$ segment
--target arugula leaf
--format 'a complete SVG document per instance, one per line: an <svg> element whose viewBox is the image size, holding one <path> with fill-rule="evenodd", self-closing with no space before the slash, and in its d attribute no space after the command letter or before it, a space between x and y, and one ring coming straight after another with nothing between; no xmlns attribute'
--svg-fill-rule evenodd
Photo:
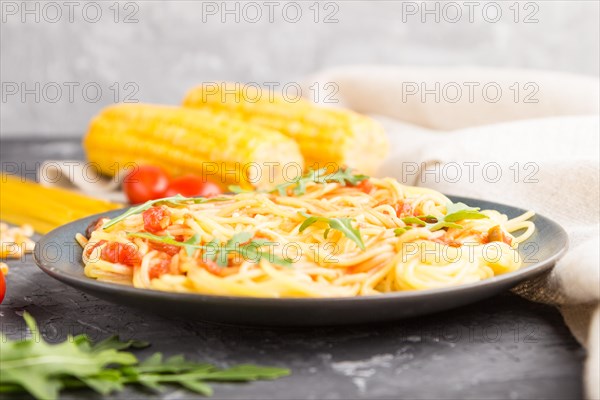
<svg viewBox="0 0 600 400"><path fill-rule="evenodd" d="M242 193L246 193L253 192L253 190L249 190L245 189L238 185L232 185L228 186L228 188L229 191L237 194Z"/></svg>
<svg viewBox="0 0 600 400"><path fill-rule="evenodd" d="M341 232L350 239L356 243L363 250L365 250L365 246L363 242L358 228L353 228L351 223L353 219L347 218L334 218L329 221L329 226L333 229L337 230Z"/></svg>
<svg viewBox="0 0 600 400"><path fill-rule="evenodd" d="M257 262L264 258L270 262L284 267L291 267L293 263L290 259L281 257L268 251L259 250L260 245L257 245L257 241L252 241L246 245L242 246L239 252L246 257L251 260L255 260Z"/></svg>
<svg viewBox="0 0 600 400"><path fill-rule="evenodd" d="M354 242L363 250L365 250L365 246L360 234L359 228L354 228L351 223L353 219L347 218L330 218L319 216L314 216L300 212L301 215L307 218L301 225L299 228L300 233L316 222L323 222L328 224L329 228L325 231L324 235L325 239L330 229L334 229L340 231L347 237Z"/></svg>
<svg viewBox="0 0 600 400"><path fill-rule="evenodd" d="M168 235L166 236L161 236L157 235L147 232L127 232L127 236L132 237L136 237L148 239L154 241L161 242L167 244L179 246L183 247L185 242L179 242L173 237Z"/></svg>
<svg viewBox="0 0 600 400"><path fill-rule="evenodd" d="M405 233L409 230L413 229L412 228L411 226L406 226L402 228L398 228L394 229L394 232L395 236L400 236Z"/></svg>
<svg viewBox="0 0 600 400"><path fill-rule="evenodd" d="M205 382L246 382L261 379L274 379L291 374L288 369L245 364L222 369L210 364L188 361L181 354L163 360L162 353L156 353L140 363L133 354L119 350L134 347L146 346L148 343L132 340L121 343L115 335L94 345L84 334L52 346L42 339L32 338L13 342L1 334L0 347L0 393L28 392L38 399L57 399L61 389L89 388L105 396L116 391L122 391L127 384L137 384L153 390L161 390L164 384L177 384L191 391L204 395L212 395L212 388ZM35 320L26 312L24 318L33 335L39 335Z"/></svg>
<svg viewBox="0 0 600 400"><path fill-rule="evenodd" d="M104 223L103 229L106 229L129 217L130 216L135 215L147 210L156 204L161 202L170 201L179 201L185 199L185 197L180 195L175 196L161 199L151 200L144 203L138 206L132 207L124 213L119 216L112 219L105 224Z"/></svg>
<svg viewBox="0 0 600 400"><path fill-rule="evenodd" d="M472 208L461 202L457 203L450 203L446 206L447 212L443 218L439 219L431 215L406 217L401 220L408 225L417 225L428 229L433 232L441 229L448 228L462 229L463 226L454 222L471 219L483 219L489 217L479 211L479 208ZM398 229L394 231L397 237L398 236L405 232L397 233Z"/></svg>
<svg viewBox="0 0 600 400"><path fill-rule="evenodd" d="M94 376L80 378L81 383L78 386L77 382L66 382L65 387L74 388L86 386L103 395L107 395L113 392L122 391L125 387L125 383L122 377L121 371L114 369L106 369Z"/></svg>
<svg viewBox="0 0 600 400"><path fill-rule="evenodd" d="M177 383L195 392L209 396L213 390L203 381L226 382L246 382L261 379L275 379L289 374L289 370L281 368L244 364L224 369L220 369L210 364L200 364L187 361L182 355L174 356L163 361L162 353L157 353L138 365L122 368L125 373L132 382L141 384L148 388L155 390L161 390L164 383Z"/></svg>
<svg viewBox="0 0 600 400"><path fill-rule="evenodd" d="M240 232L235 234L222 246L215 240L210 241L205 245L199 245L201 235L197 234L184 242L179 242L170 236L160 236L145 232L133 232L126 234L129 236L143 238L154 241L177 246L184 247L188 256L192 257L196 249L201 249L205 251L210 250L211 254L204 254L208 259L216 262L219 267L225 268L228 264L228 257L230 253L236 253L255 261L258 262L263 258L267 259L271 262L285 267L289 267L293 264L289 259L285 259L267 251L258 249L267 244L267 240L259 239L251 240L254 234L250 232Z"/></svg>
<svg viewBox="0 0 600 400"><path fill-rule="evenodd" d="M287 182L282 183L276 186L271 190L266 192L271 193L277 192L279 196L283 197L288 195L288 188L293 187L292 193L297 196L302 195L306 193L306 187L309 182L324 183L336 182L344 186L348 185L355 186L364 180L369 179L369 176L360 174L354 174L350 168L340 168L332 173L327 174L327 167L315 170L311 169L303 175ZM265 192L261 190L247 190L237 185L229 185L228 190L234 193Z"/></svg>
<svg viewBox="0 0 600 400"><path fill-rule="evenodd" d="M455 223L444 221L439 221L441 222L431 224L427 224L428 229L433 232L441 229L448 228L462 229L463 227L464 226Z"/></svg>
<svg viewBox="0 0 600 400"><path fill-rule="evenodd" d="M130 367L123 368L123 370L133 374L146 373L163 373L167 372L172 373L178 373L193 370L197 372L206 371L214 369L213 365L206 363L200 363L190 362L185 359L183 355L176 355L163 360L163 354L158 352L152 355L135 367L128 366Z"/></svg>
<svg viewBox="0 0 600 400"><path fill-rule="evenodd" d="M179 384L184 387L190 391L206 396L210 396L214 393L213 392L212 388L208 385L200 381L193 381L188 380L184 381L180 381Z"/></svg>
<svg viewBox="0 0 600 400"><path fill-rule="evenodd" d="M414 224L424 227L428 224L427 223L421 219L417 217L405 217L407 218L402 218L402 220L405 224L409 225Z"/></svg>
<svg viewBox="0 0 600 400"><path fill-rule="evenodd" d="M133 237L137 237L146 239L161 243L183 247L189 257L192 257L196 249L201 249L205 247L200 245L199 246L200 238L200 234L196 234L184 242L180 242L176 240L170 235L164 236L160 236L156 235L146 232L128 232L127 236Z"/></svg>
<svg viewBox="0 0 600 400"><path fill-rule="evenodd" d="M91 346L91 351L96 352L102 351L107 349L124 350L132 348L136 349L140 349L145 348L151 346L148 342L136 340L121 341L118 335L113 335Z"/></svg>
<svg viewBox="0 0 600 400"><path fill-rule="evenodd" d="M112 219L105 224L102 229L106 229L131 216L144 212L156 204L164 202L165 203L169 203L177 205L182 205L186 202L192 202L196 204L206 203L204 202L224 201L228 198L218 197L207 198L201 197L189 198L178 194L179 195L148 201L138 206L132 207L122 214Z"/></svg>
<svg viewBox="0 0 600 400"><path fill-rule="evenodd" d="M241 255L247 259L257 262L264 258L275 264L286 267L290 267L292 263L289 259L285 259L269 252L264 250L259 249L269 243L266 239L257 239L251 240L254 234L249 232L240 232L237 233L221 247L217 247L217 251L212 260L217 260L217 265L221 267L226 267L228 264L228 255L232 253L236 253Z"/></svg>
<svg viewBox="0 0 600 400"><path fill-rule="evenodd" d="M344 186L347 184L354 186L358 185L360 182L369 178L369 176L361 174L353 174L352 169L348 168L341 168L333 173L324 176L319 183L333 182L337 182Z"/></svg>
<svg viewBox="0 0 600 400"><path fill-rule="evenodd" d="M292 267L293 263L291 259L283 257L281 257L275 254L271 254L267 252L266 257L271 263L279 265L285 267Z"/></svg>
<svg viewBox="0 0 600 400"><path fill-rule="evenodd" d="M289 371L281 368L269 367L247 364L241 364L230 368L212 371L207 373L204 379L208 381L214 381L243 382L260 379L275 379L279 377L289 375Z"/></svg>
<svg viewBox="0 0 600 400"><path fill-rule="evenodd" d="M277 192L281 196L287 196L287 190L289 187L293 187L293 194L298 196L305 194L307 182L323 183L336 182L344 186L348 185L355 186L362 181L369 178L367 175L357 174L353 174L351 168L340 168L335 172L327 174L327 168L323 168L316 170L310 170L305 174L290 181L278 185L270 192Z"/></svg>
<svg viewBox="0 0 600 400"><path fill-rule="evenodd" d="M20 341L9 341L3 334L0 340L0 386L9 385L18 385L36 397L43 399L57 399L59 391L65 386L61 377L66 376L82 379L100 374L109 365L129 365L137 363L137 359L133 354L111 349L89 352L82 346L70 340L52 346L43 340L31 339ZM25 313L24 318L32 333L40 335L35 322L29 314Z"/></svg>
<svg viewBox="0 0 600 400"><path fill-rule="evenodd" d="M199 244L201 239L201 235L198 233L196 233L187 240L183 242L184 246L184 248L188 257L193 257L195 250Z"/></svg>
<svg viewBox="0 0 600 400"><path fill-rule="evenodd" d="M481 212L479 212L480 208L474 208L470 207L463 203L459 202L460 203L449 203L447 206L447 211L444 220L448 222L453 222L470 219L484 219L489 217Z"/></svg>
<svg viewBox="0 0 600 400"><path fill-rule="evenodd" d="M240 245L245 243L249 241L254 235L253 233L249 232L238 232L233 235L231 239L227 242L227 247L231 246Z"/></svg>

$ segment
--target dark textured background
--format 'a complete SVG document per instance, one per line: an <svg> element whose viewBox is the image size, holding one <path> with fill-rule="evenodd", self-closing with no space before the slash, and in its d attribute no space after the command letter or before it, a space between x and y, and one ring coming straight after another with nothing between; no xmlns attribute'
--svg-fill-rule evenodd
<svg viewBox="0 0 600 400"><path fill-rule="evenodd" d="M226 80L263 83L280 82L279 88L287 83L302 81L315 72L335 66L358 64L378 64L405 66L478 66L545 69L598 76L599 66L599 5L597 1L521 1L515 9L515 1L477 1L471 15L465 1L446 2L438 0L426 6L419 0L364 0L320 1L318 23L314 19L315 0L279 1L270 23L266 7L262 7L263 19L253 24L242 18L235 22L235 15L205 15L202 8L211 3L224 10L223 1L122 1L118 22L114 18L114 1L97 1L104 8L99 22L91 23L82 18L82 5L77 8L72 22L68 21L68 10L64 6L62 18L52 24L53 9L41 15L37 24L34 15L9 14L0 26L0 66L2 82L24 85L29 90L53 83L61 88L61 97L51 88L36 101L33 95L7 95L0 120L4 137L31 134L48 137L67 134L77 138L83 134L91 117L101 108L116 101L138 100L144 102L179 104L188 88L207 81ZM297 23L287 22L282 13L286 3L301 5L302 16ZM83 93L83 86L93 83L102 90L98 100L94 89L89 91L89 101ZM459 7L460 21L450 22L457 11L451 7L444 12L445 2ZM70 100L68 82L78 84ZM135 11L135 21L123 22L125 16ZM229 1L228 9L241 8L239 2ZM424 15L424 10L436 8L438 13ZM495 23L495 10L500 7L501 16ZM416 6L417 14L402 11ZM335 21L323 22L333 12ZM483 14L487 2L492 6ZM19 7L22 1L13 1Z"/></svg>
<svg viewBox="0 0 600 400"><path fill-rule="evenodd" d="M270 329L219 325L194 321L169 319L99 300L55 281L35 266L30 255L23 260L9 262L11 269L7 277L8 296L0 307L0 330L15 339L27 335L21 316L25 310L36 318L49 341L60 341L68 334L86 333L96 340L113 334L150 341L153 346L138 353L143 358L156 350L169 355L182 353L191 358L215 363L222 366L248 362L285 367L292 369L292 376L272 382L214 385L216 399L372 399L377 398L462 399L569 399L582 397L582 367L584 352L570 334L558 312L552 307L529 302L509 293L448 312L386 324L335 328L299 329ZM67 140L34 141L22 140L0 141L0 157L3 169L16 166L33 179L36 160L53 159L80 159L82 155L78 142ZM171 390L159 396L165 399L185 399L196 397L184 391ZM114 398L128 399L149 398L149 393L130 390ZM64 398L89 397L88 392L74 392Z"/></svg>

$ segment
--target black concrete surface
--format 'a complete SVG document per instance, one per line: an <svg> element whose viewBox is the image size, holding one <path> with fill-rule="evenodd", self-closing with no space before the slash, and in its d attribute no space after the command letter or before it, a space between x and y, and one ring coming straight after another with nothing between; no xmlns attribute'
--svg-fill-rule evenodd
<svg viewBox="0 0 600 400"><path fill-rule="evenodd" d="M554 308L526 301L509 292L478 303L443 313L391 323L336 328L290 329L243 327L212 324L199 321L170 319L99 300L55 281L36 267L30 255L23 260L9 261L10 271L7 277L8 296L0 307L0 330L13 339L28 335L21 317L23 310L31 313L39 322L45 337L50 341L61 341L69 334L86 333L96 340L113 334L150 341L153 346L138 352L140 359L156 351L169 355L181 353L192 359L210 362L223 366L239 363L257 363L291 368L293 375L276 381L245 384L214 384L215 399L559 399L582 398L582 365L585 354L566 328L560 315ZM34 171L36 162L48 159L81 159L82 153L77 141L69 140L0 140L0 159L3 171L9 171L17 165L20 172ZM188 399L200 397L181 390L171 389L158 395L133 389L110 397L117 399ZM64 399L95 398L89 392L74 392L64 395Z"/></svg>

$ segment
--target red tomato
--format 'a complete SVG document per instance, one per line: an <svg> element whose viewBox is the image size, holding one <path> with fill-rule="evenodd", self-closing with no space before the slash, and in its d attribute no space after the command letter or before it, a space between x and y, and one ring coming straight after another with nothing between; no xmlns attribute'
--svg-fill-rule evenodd
<svg viewBox="0 0 600 400"><path fill-rule="evenodd" d="M131 244L125 244L117 242L111 242L103 248L101 254L101 258L106 261L114 263L119 263L128 266L132 267L141 262L140 258L135 245Z"/></svg>
<svg viewBox="0 0 600 400"><path fill-rule="evenodd" d="M446 238L442 236L442 237L434 239L432 239L432 241L438 243L452 247L460 248L462 245L461 243L450 238Z"/></svg>
<svg viewBox="0 0 600 400"><path fill-rule="evenodd" d="M104 244L108 241L104 240L100 240L90 247L86 252L86 256L89 257L92 252L95 248Z"/></svg>
<svg viewBox="0 0 600 400"><path fill-rule="evenodd" d="M152 233L156 233L161 231L168 227L170 220L170 212L164 208L155 206L150 208L142 213L144 224L144 229L148 232Z"/></svg>
<svg viewBox="0 0 600 400"><path fill-rule="evenodd" d="M395 207L397 214L398 218L410 216L412 215L412 206L408 203L404 203L403 201L399 201L396 205Z"/></svg>
<svg viewBox="0 0 600 400"><path fill-rule="evenodd" d="M212 197L223 193L218 185L210 181L203 181L200 177L192 175L186 175L172 180L166 192L166 196L174 196L178 194L188 197Z"/></svg>
<svg viewBox="0 0 600 400"><path fill-rule="evenodd" d="M160 198L165 196L165 192L169 185L169 177L163 169L155 166L141 166L127 175L123 183L123 189L131 204L136 204Z"/></svg>
<svg viewBox="0 0 600 400"><path fill-rule="evenodd" d="M6 287L5 280L3 272L0 271L0 304L1 304L4 298L6 290Z"/></svg>
<svg viewBox="0 0 600 400"><path fill-rule="evenodd" d="M149 272L149 278L154 279L159 277L164 274L169 272L170 268L171 258L167 256L156 259L154 264L150 267Z"/></svg>
<svg viewBox="0 0 600 400"><path fill-rule="evenodd" d="M157 242L150 241L148 246L152 249L168 254L170 256L174 256L174 255L179 253L181 248L181 247L174 245Z"/></svg>
<svg viewBox="0 0 600 400"><path fill-rule="evenodd" d="M219 267L215 261L210 260L206 259L208 260L200 260L198 263L199 266L204 268L205 269L209 272L215 275L222 276L224 271L224 268Z"/></svg>
<svg viewBox="0 0 600 400"><path fill-rule="evenodd" d="M374 186L372 182L368 179L366 179L362 181L357 185L357 188L367 194L368 194L373 190Z"/></svg>

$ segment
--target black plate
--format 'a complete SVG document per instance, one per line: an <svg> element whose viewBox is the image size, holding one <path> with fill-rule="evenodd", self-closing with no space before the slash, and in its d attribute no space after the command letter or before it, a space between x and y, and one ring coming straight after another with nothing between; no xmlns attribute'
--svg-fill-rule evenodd
<svg viewBox="0 0 600 400"><path fill-rule="evenodd" d="M475 302L511 288L524 281L550 270L567 249L568 239L565 230L552 220L539 215L535 216L536 232L529 240L520 245L525 265L518 271L498 276L476 283L441 289L399 292L370 296L342 298L292 298L274 299L173 293L143 289L96 281L83 275L82 250L73 237L78 233L83 233L90 222L97 219L99 215L95 215L67 224L52 231L38 241L34 251L34 257L38 266L49 275L69 285L108 301L141 308L166 315L237 324L295 326L317 326L366 323L393 320L441 311ZM492 202L451 196L452 201L461 201L471 206L498 210L512 218L522 214L525 210ZM121 214L123 209L100 214L111 217Z"/></svg>

